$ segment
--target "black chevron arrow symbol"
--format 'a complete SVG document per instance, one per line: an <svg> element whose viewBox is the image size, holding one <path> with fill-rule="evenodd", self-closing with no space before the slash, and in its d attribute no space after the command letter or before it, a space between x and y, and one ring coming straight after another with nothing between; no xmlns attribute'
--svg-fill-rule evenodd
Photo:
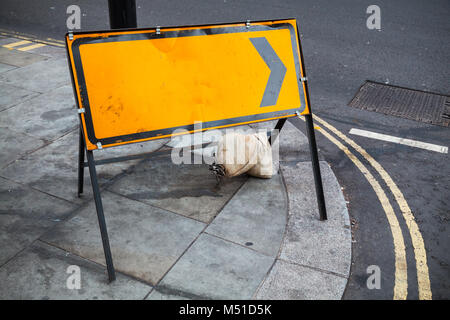
<svg viewBox="0 0 450 320"><path fill-rule="evenodd" d="M287 69L278 56L268 41L265 37L257 37L253 38L249 38L255 48L266 64L271 71L264 93L261 103L260 107L263 107L276 105L280 91Z"/></svg>

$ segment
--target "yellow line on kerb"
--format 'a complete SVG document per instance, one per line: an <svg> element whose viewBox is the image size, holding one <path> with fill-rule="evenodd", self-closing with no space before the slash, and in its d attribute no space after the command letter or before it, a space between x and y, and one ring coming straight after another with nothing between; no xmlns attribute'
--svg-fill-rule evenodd
<svg viewBox="0 0 450 320"><path fill-rule="evenodd" d="M385 212L393 237L395 260L395 272L394 295L394 300L405 300L407 296L407 266L405 245L404 240L398 220L390 203L384 191L378 182L363 163L345 146L325 130L319 128L319 132L321 133L347 155L347 156L356 166L361 172L372 187L376 194ZM300 119L304 120L303 118L299 117Z"/></svg>
<svg viewBox="0 0 450 320"><path fill-rule="evenodd" d="M43 43L47 45L55 46L60 47L65 47L64 41L48 38L45 40L38 39L35 37L27 35L17 32L10 31L2 29L0 29L0 35L6 37L16 38L19 39L26 40L38 43Z"/></svg>
<svg viewBox="0 0 450 320"><path fill-rule="evenodd" d="M22 51L27 51L38 48L45 46L45 44L41 43L36 43L38 44L34 44L29 46L18 48L17 49L17 50Z"/></svg>
<svg viewBox="0 0 450 320"><path fill-rule="evenodd" d="M31 43L32 42L27 40L24 40L15 42L5 45L3 45L3 47L8 48L12 48L23 45Z"/></svg>
<svg viewBox="0 0 450 320"><path fill-rule="evenodd" d="M419 299L424 300L431 300L432 296L426 252L422 235L409 206L401 191L390 176L385 170L375 159L356 143L334 127L322 119L314 115L314 119L315 119L351 146L365 158L380 175L390 189L396 200L399 206L408 228L414 250L416 265L419 294Z"/></svg>

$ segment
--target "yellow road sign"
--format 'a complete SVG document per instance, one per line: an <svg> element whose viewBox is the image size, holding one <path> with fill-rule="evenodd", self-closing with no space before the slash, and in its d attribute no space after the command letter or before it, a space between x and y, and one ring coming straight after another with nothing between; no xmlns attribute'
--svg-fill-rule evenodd
<svg viewBox="0 0 450 320"><path fill-rule="evenodd" d="M231 126L294 116L296 111L308 115L306 85L301 80L304 74L300 52L296 20L285 20L190 27L159 28L124 31L110 31L90 33L77 33L65 36L76 96L80 110L88 150L96 149L98 143L106 147L170 136L175 129L184 128L190 132L194 132L194 123L202 121L202 130Z"/></svg>

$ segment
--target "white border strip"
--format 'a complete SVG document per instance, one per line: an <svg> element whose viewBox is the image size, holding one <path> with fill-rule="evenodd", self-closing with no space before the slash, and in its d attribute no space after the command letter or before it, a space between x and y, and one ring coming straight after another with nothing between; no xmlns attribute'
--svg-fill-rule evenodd
<svg viewBox="0 0 450 320"><path fill-rule="evenodd" d="M353 128L348 132L351 134L357 135L380 140L401 144L409 146L428 150L443 153L448 153L448 147L433 144L407 139L397 137L363 130Z"/></svg>

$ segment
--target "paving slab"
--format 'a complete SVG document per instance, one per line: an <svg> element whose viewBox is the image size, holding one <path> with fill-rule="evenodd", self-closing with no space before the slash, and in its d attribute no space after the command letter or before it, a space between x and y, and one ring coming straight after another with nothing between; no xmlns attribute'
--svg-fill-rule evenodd
<svg viewBox="0 0 450 320"><path fill-rule="evenodd" d="M68 202L48 195L2 178L0 178L0 266L38 238L46 231L68 216L77 207Z"/></svg>
<svg viewBox="0 0 450 320"><path fill-rule="evenodd" d="M67 55L65 47L59 47L50 45L46 45L35 49L33 49L32 53L37 54L51 58L63 58L67 59Z"/></svg>
<svg viewBox="0 0 450 320"><path fill-rule="evenodd" d="M78 203L90 198L92 193L88 168L85 168L84 191L82 200L77 197L78 175L78 150L79 132L76 128L75 130L50 144L30 154L28 154L6 167L0 170L0 176L8 178L14 181L29 185L37 189L76 203ZM155 140L155 141L124 146L96 151L94 151L94 155L95 159L99 159L142 152L150 152L159 148L167 142L167 140ZM129 161L98 166L96 167L100 185L104 184L114 177L135 165L139 161ZM16 148L20 148L19 144Z"/></svg>
<svg viewBox="0 0 450 320"><path fill-rule="evenodd" d="M317 202L316 202L312 167L310 162L287 163L282 162L281 166L289 197L289 208L290 214L286 234L281 251L280 258L286 261L336 273L348 278L351 260L351 231L346 204L339 184L329 165L325 161L320 161L320 165L324 189L328 217L328 221L320 221L318 215Z"/></svg>
<svg viewBox="0 0 450 320"><path fill-rule="evenodd" d="M115 192L126 196L200 221L209 223L218 213L238 189L246 180L247 176L242 176L231 179L225 179L218 185L215 177L209 170L207 165L183 164L177 165L172 163L170 156L154 158L140 163L130 172L116 182L109 189Z"/></svg>
<svg viewBox="0 0 450 320"><path fill-rule="evenodd" d="M275 264L270 274L256 294L255 298L265 300L337 300L341 298L348 280L345 278L315 270L283 261L279 260Z"/></svg>
<svg viewBox="0 0 450 320"><path fill-rule="evenodd" d="M23 67L40 61L44 61L48 59L48 57L43 56L36 54L29 53L16 50L0 47L0 63L6 64L18 67Z"/></svg>
<svg viewBox="0 0 450 320"><path fill-rule="evenodd" d="M220 213L206 229L207 233L220 237L253 249L257 251L273 257L276 256L280 248L286 226L288 210L287 205L287 200L281 175L277 174L270 179L260 179L251 177L232 198Z"/></svg>
<svg viewBox="0 0 450 320"><path fill-rule="evenodd" d="M1 46L12 43L18 41L18 39L17 38L13 38L5 36L0 36L0 46Z"/></svg>
<svg viewBox="0 0 450 320"><path fill-rule="evenodd" d="M40 95L18 104L11 108L2 112L0 118L0 126L4 126L19 132L23 132L36 137L50 141L54 140L73 130L78 126L79 118L75 108L75 104L72 86L65 85L61 87L51 90L44 95Z"/></svg>
<svg viewBox="0 0 450 320"><path fill-rule="evenodd" d="M310 161L309 144L308 138L297 128L288 120L281 131L278 139L280 156L279 157L280 161L297 161L301 160L306 161Z"/></svg>
<svg viewBox="0 0 450 320"><path fill-rule="evenodd" d="M108 229L114 263L116 269L152 284L157 283L194 240L204 228L204 224L124 197L107 192L102 192L102 196L106 222ZM44 241L88 259L104 265L104 255L94 202L92 201L77 214L77 215L42 237Z"/></svg>
<svg viewBox="0 0 450 320"><path fill-rule="evenodd" d="M0 73L8 71L17 68L14 66L2 63L0 63Z"/></svg>
<svg viewBox="0 0 450 320"><path fill-rule="evenodd" d="M39 190L73 202L81 202L82 200L77 197L77 179L78 175L77 171L78 153L78 133L77 130L32 153L23 156L8 166L0 170L0 175L17 182L28 185ZM89 177L86 171L85 182L85 196L89 198L91 191Z"/></svg>
<svg viewBox="0 0 450 320"><path fill-rule="evenodd" d="M43 140L36 138L30 136L23 133L17 132L4 127L0 127L0 149L2 150L0 154L0 168L4 167L22 156L39 148L45 144Z"/></svg>
<svg viewBox="0 0 450 320"><path fill-rule="evenodd" d="M107 300L114 299L126 300L131 299L142 299L151 291L151 286L145 284L118 273L116 281L108 284L103 267L59 249L37 241L0 269L0 299L29 300L45 299L60 300L72 299L76 300L85 299L103 299ZM78 266L80 270L80 289L68 289L67 282L70 275L67 271L69 266Z"/></svg>
<svg viewBox="0 0 450 320"><path fill-rule="evenodd" d="M156 288L167 294L171 292L175 295L187 297L193 297L208 299L250 299L253 295L269 270L273 262L272 258L236 244L218 238L207 234L202 234L161 281Z"/></svg>
<svg viewBox="0 0 450 320"><path fill-rule="evenodd" d="M171 294L166 294L159 291L155 289L154 288L146 299L147 300L190 300L189 298L177 295Z"/></svg>
<svg viewBox="0 0 450 320"><path fill-rule="evenodd" d="M71 85L70 76L67 63L67 59L48 59L50 60L35 62L35 63L0 74L0 82L6 83L14 86L41 93L46 92L64 85ZM0 55L0 62L2 62L1 57L1 52Z"/></svg>
<svg viewBox="0 0 450 320"><path fill-rule="evenodd" d="M20 41L20 39L3 36L0 36L0 46L2 46L13 43L19 41Z"/></svg>
<svg viewBox="0 0 450 320"><path fill-rule="evenodd" d="M40 94L38 93L24 89L0 82L0 112L14 105L18 104L22 101L27 100ZM0 119L3 119L4 115L1 113ZM17 114L16 117L20 117L20 114ZM1 63L0 65L0 73L1 71Z"/></svg>

